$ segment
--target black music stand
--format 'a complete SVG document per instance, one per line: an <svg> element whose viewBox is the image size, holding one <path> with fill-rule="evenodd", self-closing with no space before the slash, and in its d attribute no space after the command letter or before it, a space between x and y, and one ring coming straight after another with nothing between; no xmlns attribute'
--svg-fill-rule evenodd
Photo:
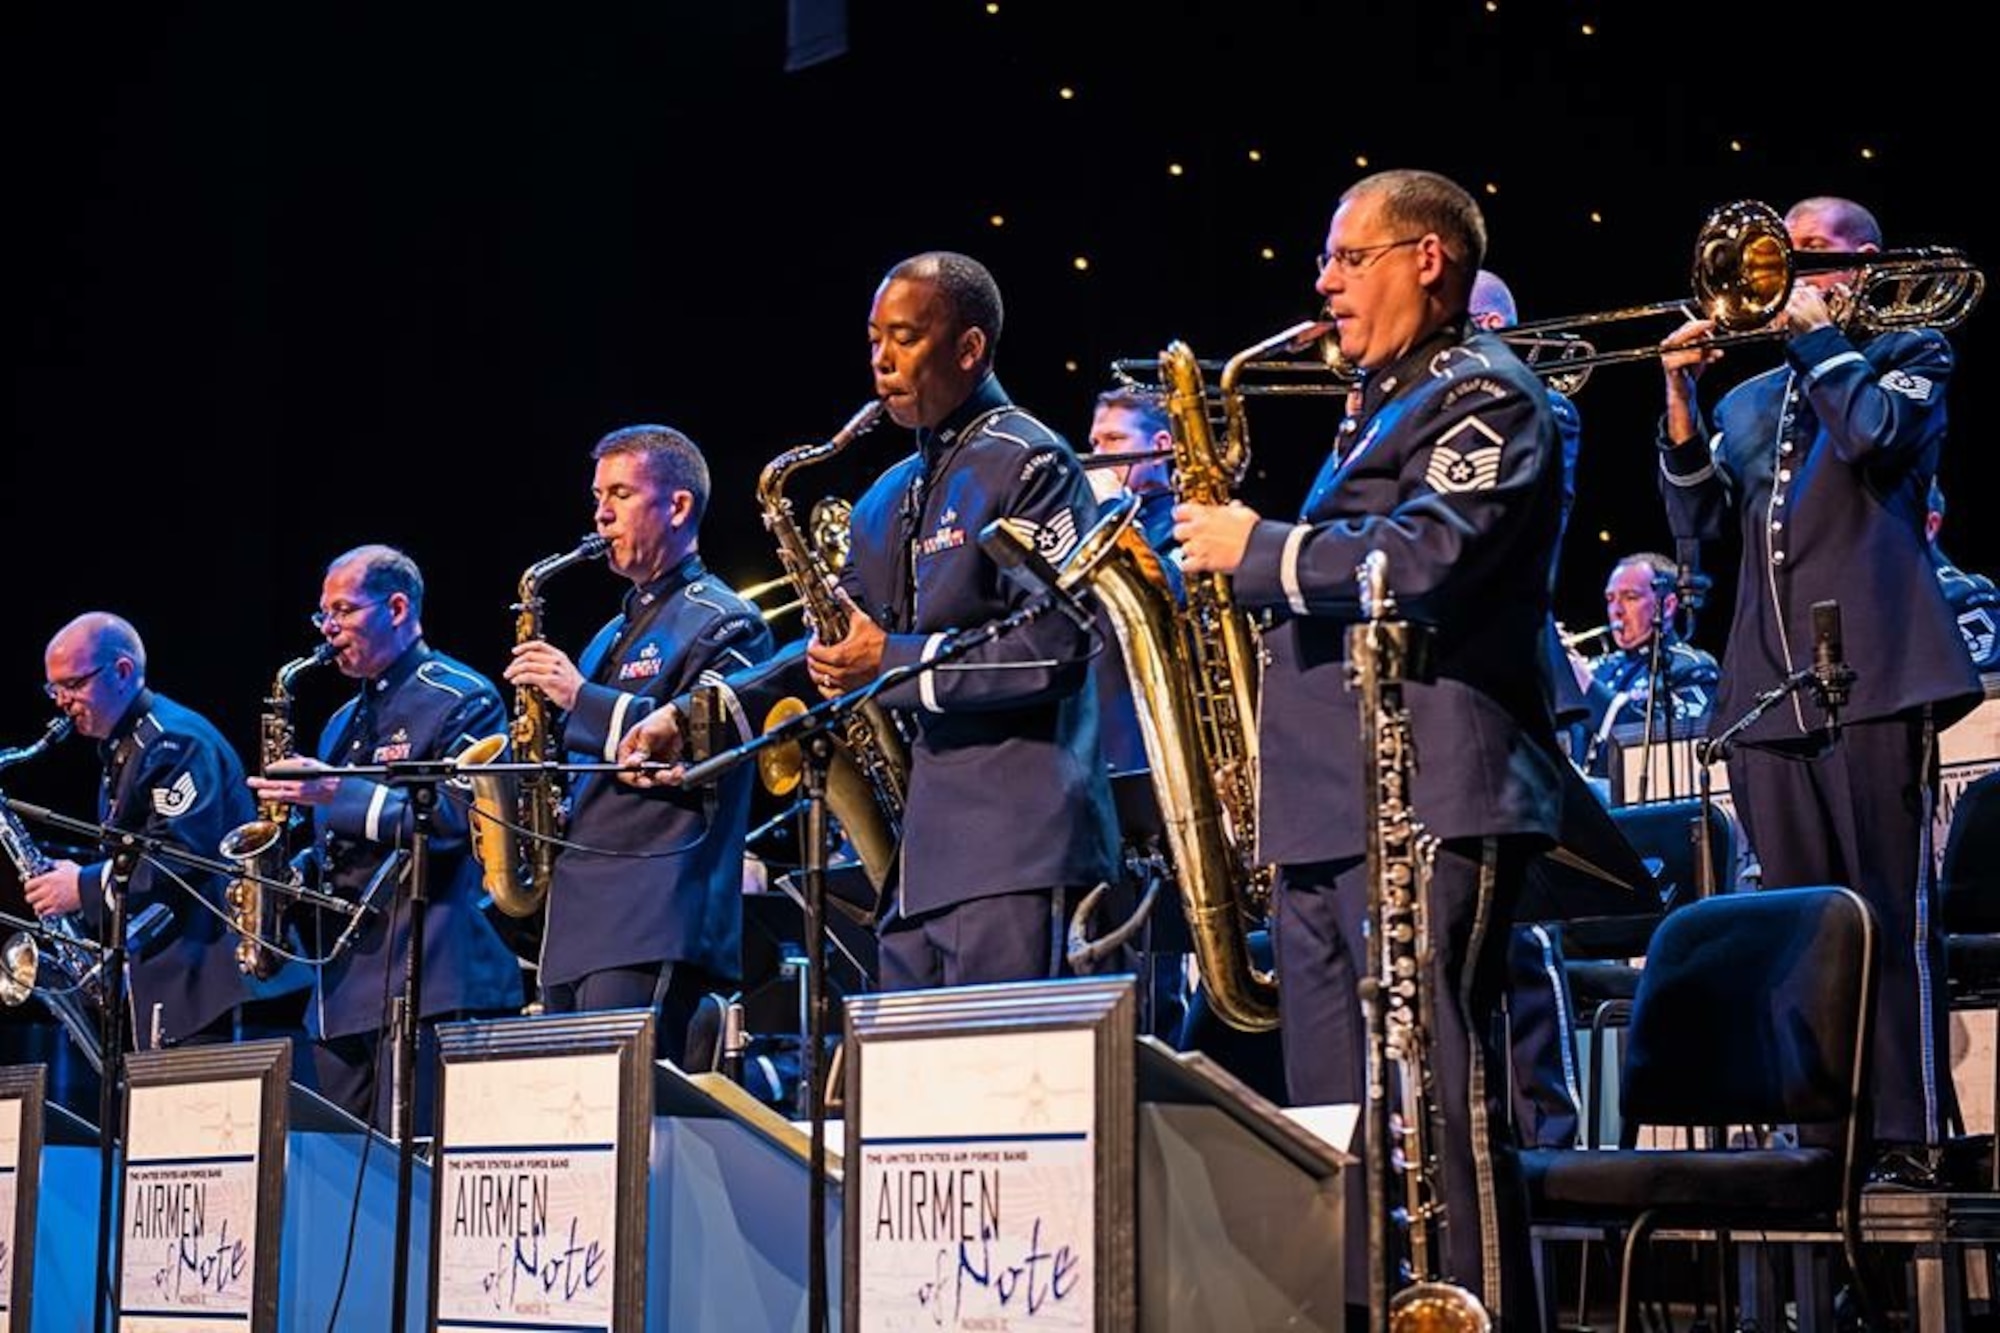
<svg viewBox="0 0 2000 1333"><path fill-rule="evenodd" d="M812 1229L825 1211L825 1097L821 1053L826 1035L825 910L830 832L826 802L827 773L834 755L834 730L847 715L876 698L880 693L958 660L970 651L1046 615L1068 601L1068 594L1053 589L1035 596L1007 615L946 637L927 658L882 672L866 685L791 716L742 745L686 766L679 777L682 787L706 787L772 745L797 744L804 759L804 803L800 813L803 898L808 966L808 1030L801 1058L801 1083L810 1113L811 1144L809 1158L808 1235L816 1236L809 1256L807 1333L824 1333L829 1313L825 1246Z"/></svg>

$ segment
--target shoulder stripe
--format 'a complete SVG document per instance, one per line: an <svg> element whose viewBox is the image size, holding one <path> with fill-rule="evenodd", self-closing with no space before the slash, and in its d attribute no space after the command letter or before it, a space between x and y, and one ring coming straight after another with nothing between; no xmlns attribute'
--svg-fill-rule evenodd
<svg viewBox="0 0 2000 1333"><path fill-rule="evenodd" d="M423 664L417 669L416 677L421 683L456 697L462 697L478 688L478 680L472 674L433 660ZM471 688L461 689L437 677L448 674L468 683Z"/></svg>

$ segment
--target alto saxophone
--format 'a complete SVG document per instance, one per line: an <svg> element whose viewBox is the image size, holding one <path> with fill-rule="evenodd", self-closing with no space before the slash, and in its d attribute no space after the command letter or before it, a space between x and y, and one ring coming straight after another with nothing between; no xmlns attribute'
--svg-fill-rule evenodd
<svg viewBox="0 0 2000 1333"><path fill-rule="evenodd" d="M872 884L879 892L887 882L899 840L908 786L908 756L902 739L887 711L871 699L842 718L843 729L836 739L836 760L828 779L827 804L842 826ZM824 642L836 642L846 635L849 625L848 607L832 592L834 573L816 552L831 544L821 532L811 544L801 532L783 490L792 472L835 456L876 424L883 410L880 400L870 400L829 440L793 448L775 457L761 472L756 492L766 529L775 540L781 565L817 635ZM772 746L759 756L759 771L766 788L776 795L787 795L800 783L802 762L795 746ZM764 723L767 730L808 707L803 701L787 697L772 708Z"/></svg>
<svg viewBox="0 0 2000 1333"><path fill-rule="evenodd" d="M282 938L282 904L267 883L299 882L299 872L289 864L291 835L299 815L287 802L269 800L259 803L258 817L234 828L220 841L219 856L238 865L241 875L225 889L224 897L237 938L234 954L240 973L262 979L276 971L280 960L268 942ZM292 683L299 674L330 662L336 653L332 643L321 642L311 653L284 663L276 673L260 719L260 771L294 755L296 747L292 716Z"/></svg>
<svg viewBox="0 0 2000 1333"><path fill-rule="evenodd" d="M561 825L563 793L555 773L545 770L518 777L514 774L473 775L472 848L482 867L484 887L502 913L517 918L531 917L544 903L553 874ZM510 731L481 739L459 754L460 763L474 765L494 762L510 742L516 760L553 765L561 760L561 742L550 715L550 702L538 688L518 686ZM585 537L574 549L538 560L522 573L517 586L515 644L542 639L544 603L540 589L549 578L571 566L605 557L609 540L595 534Z"/></svg>
<svg viewBox="0 0 2000 1333"><path fill-rule="evenodd" d="M1371 767L1365 793L1371 963L1362 990L1368 1016L1366 1133L1371 1310L1385 1316L1389 1333L1489 1333L1491 1317L1474 1294L1434 1273L1446 1220L1439 1154L1442 1119L1435 1095L1428 1049L1436 1002L1426 979L1431 943L1426 903L1436 845L1417 817L1410 797L1417 759L1402 683L1427 676L1427 642L1417 627L1398 620L1387 582L1387 556L1372 550L1358 569L1365 620L1346 631L1349 680L1358 697L1364 761ZM1405 1228L1402 1259L1398 1259L1389 1231L1392 1216ZM1391 1205L1394 1174L1402 1176L1402 1201Z"/></svg>
<svg viewBox="0 0 2000 1333"><path fill-rule="evenodd" d="M65 913L40 919L49 946L46 954L27 931L15 932L0 947L0 1004L16 1006L35 994L61 1023L94 1071L102 1074L102 1045L97 1012L102 994L91 946L76 913ZM55 868L0 792L0 846L23 882ZM7 753L7 764L26 762L67 737L74 727L67 715L51 719L42 736L30 745ZM50 980L40 982L45 971Z"/></svg>

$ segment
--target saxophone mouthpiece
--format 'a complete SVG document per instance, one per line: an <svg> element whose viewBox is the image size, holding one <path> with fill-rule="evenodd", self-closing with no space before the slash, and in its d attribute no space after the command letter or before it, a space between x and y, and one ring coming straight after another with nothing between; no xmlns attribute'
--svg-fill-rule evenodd
<svg viewBox="0 0 2000 1333"><path fill-rule="evenodd" d="M67 739L74 730L74 720L66 714L58 714L46 724L43 735L37 743L45 747L53 746Z"/></svg>
<svg viewBox="0 0 2000 1333"><path fill-rule="evenodd" d="M609 540L600 534L591 534L581 540L576 549L577 558L591 560L603 557L609 549Z"/></svg>
<svg viewBox="0 0 2000 1333"><path fill-rule="evenodd" d="M871 398L834 435L831 442L838 448L843 448L857 436L870 430L877 424L886 406L881 398Z"/></svg>

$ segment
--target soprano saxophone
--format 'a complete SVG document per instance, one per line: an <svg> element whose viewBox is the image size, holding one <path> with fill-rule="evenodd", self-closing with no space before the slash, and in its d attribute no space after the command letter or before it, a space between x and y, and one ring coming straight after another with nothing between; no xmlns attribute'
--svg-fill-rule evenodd
<svg viewBox="0 0 2000 1333"><path fill-rule="evenodd" d="M544 903L553 874L561 828L563 793L555 773L545 770L518 777L514 773L473 775L472 847L482 867L483 885L501 911L514 918L530 918ZM463 765L487 764L498 759L510 742L516 761L552 765L561 759L561 739L551 716L550 702L538 688L518 686L510 731L478 740L458 756ZM552 576L575 565L605 557L609 540L595 534L585 537L574 549L538 560L522 573L517 586L515 644L544 638L542 585Z"/></svg>
<svg viewBox="0 0 2000 1333"><path fill-rule="evenodd" d="M892 869L901 829L908 784L908 756L902 739L887 711L872 699L845 716L826 798L875 889L883 890ZM835 456L876 424L884 408L879 400L869 400L831 439L785 450L764 467L757 485L757 496L766 529L774 539L782 567L819 639L832 643L846 636L849 625L848 607L832 591L834 574L801 531L783 489L792 473ZM774 795L787 795L800 784L802 761L795 746L772 746L759 757L760 777ZM789 697L775 705L765 721L766 730L808 707L803 701Z"/></svg>
<svg viewBox="0 0 2000 1333"><path fill-rule="evenodd" d="M241 875L227 886L224 897L237 938L234 954L240 972L261 979L276 972L280 959L267 942L282 938L282 902L267 883L297 882L300 874L289 864L291 835L299 814L287 802L268 800L259 803L258 817L231 830L220 842L219 856L236 864ZM291 757L297 749L292 717L292 686L297 675L330 662L336 653L333 644L322 642L309 653L285 663L276 673L260 719L260 771Z"/></svg>
<svg viewBox="0 0 2000 1333"><path fill-rule="evenodd" d="M1369 769L1365 790L1371 954L1363 995L1368 1016L1366 1140L1371 1309L1392 1333L1490 1333L1489 1313L1469 1290L1436 1274L1446 1219L1439 1152L1442 1120L1433 1085L1428 1039L1435 1026L1435 998L1426 980L1431 944L1426 903L1436 843L1425 831L1410 800L1417 758L1402 684L1427 675L1427 642L1419 628L1397 619L1383 552L1370 551L1357 572L1366 620L1347 629L1348 680L1358 696L1363 760ZM1404 1230L1400 1247L1389 1231L1393 1218ZM1401 1202L1393 1203L1395 1176L1401 1176Z"/></svg>

